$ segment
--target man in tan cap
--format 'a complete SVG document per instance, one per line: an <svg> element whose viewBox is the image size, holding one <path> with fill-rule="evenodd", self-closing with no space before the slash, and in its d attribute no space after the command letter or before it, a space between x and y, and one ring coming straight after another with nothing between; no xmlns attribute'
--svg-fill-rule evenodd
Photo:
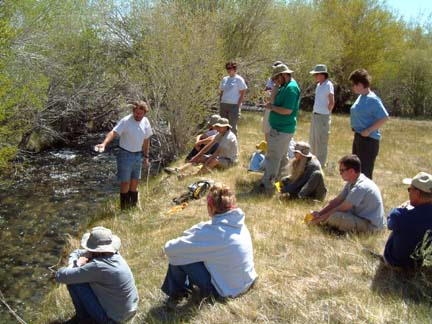
<svg viewBox="0 0 432 324"><path fill-rule="evenodd" d="M411 179L404 179L403 183L409 185L408 189L409 201L394 209L390 212L387 218L388 227L392 232L389 237L385 246L384 254L384 258L387 263L393 266L411 268L417 265L421 265L422 259L415 260L412 256L418 244L422 242L426 232L432 229L432 175L425 172L421 172Z"/></svg>
<svg viewBox="0 0 432 324"><path fill-rule="evenodd" d="M198 152L195 156L191 158L189 162L177 168L165 167L164 171L169 174L183 177L187 175L183 172L193 165L202 164L202 168L198 172L198 174L204 174L209 172L215 168L225 169L235 165L238 161L238 144L236 135L233 132L231 126L227 118L221 118L214 126L218 133L215 137ZM217 143L217 148L213 153L209 154L209 150Z"/></svg>
<svg viewBox="0 0 432 324"><path fill-rule="evenodd" d="M121 244L121 239L105 227L99 226L93 228L91 232L83 235L81 242L83 248L72 252L69 259L69 266L59 269L55 276L57 282L66 284L77 314L74 319L76 323L122 323L134 317L138 304L138 294L132 273L127 263L118 252Z"/></svg>
<svg viewBox="0 0 432 324"><path fill-rule="evenodd" d="M277 84L278 90L274 102L268 103L265 108L270 111L269 118L270 130L268 138L268 149L266 157L266 165L264 173L258 192L262 193L273 194L275 189L274 184L280 178L282 169L287 165L288 161L287 155L290 142L296 129L297 119L296 119L299 108L300 98L300 89L297 83L291 76L293 72L284 64L280 64L273 68L272 80Z"/></svg>

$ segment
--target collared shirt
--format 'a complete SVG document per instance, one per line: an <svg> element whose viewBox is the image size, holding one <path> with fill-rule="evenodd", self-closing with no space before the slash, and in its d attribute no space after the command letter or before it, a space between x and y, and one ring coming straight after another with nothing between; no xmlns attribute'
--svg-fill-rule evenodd
<svg viewBox="0 0 432 324"><path fill-rule="evenodd" d="M361 173L354 183L346 183L342 191L339 196L340 197L353 205L350 212L355 215L370 221L373 225L379 229L384 228L384 210L383 203L380 191L377 185L371 180Z"/></svg>

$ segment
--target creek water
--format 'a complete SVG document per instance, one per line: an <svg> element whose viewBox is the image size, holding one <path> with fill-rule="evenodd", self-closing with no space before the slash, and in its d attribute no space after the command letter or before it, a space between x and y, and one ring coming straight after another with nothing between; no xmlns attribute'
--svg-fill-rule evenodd
<svg viewBox="0 0 432 324"><path fill-rule="evenodd" d="M17 167L18 172L10 179L0 179L0 288L6 302L26 321L30 324L44 296L54 285L49 268L58 263L66 242L66 233L75 236L87 227L89 221L103 207L107 200L117 196L118 189L116 180L115 149L111 149L101 154L92 151L93 146L85 145L85 149L79 148L54 150L38 154L26 155L21 157L27 167ZM0 323L12 323L17 322L2 302L0 308Z"/></svg>

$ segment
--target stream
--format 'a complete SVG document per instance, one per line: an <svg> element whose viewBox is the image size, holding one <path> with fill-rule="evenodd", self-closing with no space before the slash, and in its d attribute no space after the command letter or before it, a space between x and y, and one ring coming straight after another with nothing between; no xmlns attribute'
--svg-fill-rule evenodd
<svg viewBox="0 0 432 324"><path fill-rule="evenodd" d="M118 191L115 158L116 145L111 144L106 152L99 154L92 151L93 145L84 144L80 147L52 150L37 154L24 154L20 157L27 166L23 168L17 166L16 170L24 170L16 173L12 179L0 179L0 288L6 302L21 318L30 323L44 296L54 285L49 267L57 264L65 246L67 233L75 237L87 228L89 222L106 204L109 199L117 198ZM0 323L16 323L16 319L12 316L3 303L0 303ZM104 136L100 135L98 139L91 140L92 143L98 143Z"/></svg>

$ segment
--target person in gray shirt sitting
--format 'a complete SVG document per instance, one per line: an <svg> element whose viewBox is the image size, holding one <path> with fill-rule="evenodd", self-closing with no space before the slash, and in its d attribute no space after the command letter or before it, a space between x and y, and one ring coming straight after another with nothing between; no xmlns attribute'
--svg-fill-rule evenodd
<svg viewBox="0 0 432 324"><path fill-rule="evenodd" d="M365 176L361 171L361 162L357 155L347 155L339 160L339 172L342 178L346 182L342 190L339 195L330 201L324 208L319 211L312 211L314 218L310 224L325 224L344 232L375 232L384 229L385 223L383 201L379 188L373 181Z"/></svg>
<svg viewBox="0 0 432 324"><path fill-rule="evenodd" d="M134 317L138 304L138 294L132 273L127 263L118 252L121 244L120 238L112 233L109 229L102 227L94 227L91 232L83 235L81 242L83 248L72 252L69 258L69 266L59 269L55 276L57 282L66 284L76 311L75 319L76 323L123 323Z"/></svg>

